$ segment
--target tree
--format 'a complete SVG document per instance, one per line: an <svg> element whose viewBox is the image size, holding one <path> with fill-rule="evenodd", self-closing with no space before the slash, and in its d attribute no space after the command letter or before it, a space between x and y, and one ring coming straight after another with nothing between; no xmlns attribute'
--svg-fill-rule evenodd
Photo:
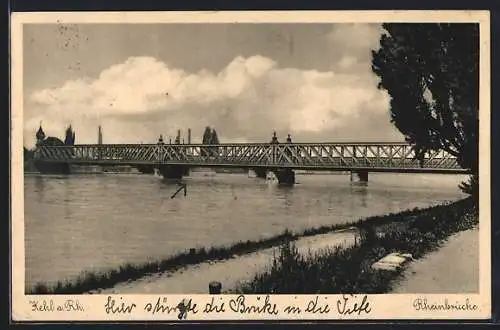
<svg viewBox="0 0 500 330"><path fill-rule="evenodd" d="M214 128L211 132L210 139L210 144L217 145L215 144L219 144L219 141L217 133L215 129Z"/></svg>
<svg viewBox="0 0 500 330"><path fill-rule="evenodd" d="M210 136L210 144L215 145L219 144L219 141L217 133L215 129L212 129ZM213 147L212 146L211 151L212 156L215 156L218 152L218 147Z"/></svg>
<svg viewBox="0 0 500 330"><path fill-rule="evenodd" d="M415 154L418 159L422 160L426 152L433 150L443 150L456 157L460 166L471 171L475 179L471 179L470 183L477 182L478 169L479 93L479 24L440 24L432 23L414 24L392 23L382 25L387 32L381 36L379 50L372 52L372 70L380 79L379 88L387 90L391 97L390 105L391 121L405 136L407 141L414 146Z"/></svg>
<svg viewBox="0 0 500 330"><path fill-rule="evenodd" d="M210 144L211 139L212 135L211 133L211 129L208 125L206 128L205 126L205 130L203 134L202 143L205 144Z"/></svg>
<svg viewBox="0 0 500 330"><path fill-rule="evenodd" d="M206 145L209 144L210 144L211 138L211 128L208 126L206 126L204 131L202 139L202 143ZM207 156L210 154L210 150L204 147L202 147L201 150L201 152L203 156Z"/></svg>

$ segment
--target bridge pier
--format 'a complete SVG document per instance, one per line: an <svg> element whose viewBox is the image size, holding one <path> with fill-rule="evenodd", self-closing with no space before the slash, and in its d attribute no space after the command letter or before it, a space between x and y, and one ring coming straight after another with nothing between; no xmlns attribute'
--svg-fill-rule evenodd
<svg viewBox="0 0 500 330"><path fill-rule="evenodd" d="M268 169L264 168L258 167L260 168L253 168L253 170L258 178L262 178L264 179L266 178L267 170Z"/></svg>
<svg viewBox="0 0 500 330"><path fill-rule="evenodd" d="M34 163L34 166L40 173L45 174L71 174L71 167L69 163L63 162L46 162L38 160L34 160L33 165Z"/></svg>
<svg viewBox="0 0 500 330"><path fill-rule="evenodd" d="M136 167L139 172L143 174L153 174L155 169L154 165L137 165Z"/></svg>
<svg viewBox="0 0 500 330"><path fill-rule="evenodd" d="M351 175L350 177L351 181L356 182L368 182L368 174L369 172L365 170L361 170L357 171L351 171Z"/></svg>
<svg viewBox="0 0 500 330"><path fill-rule="evenodd" d="M159 170L164 179L182 179L182 177L189 174L189 169L187 166L177 165L160 165Z"/></svg>
<svg viewBox="0 0 500 330"><path fill-rule="evenodd" d="M278 169L273 171L275 174L278 180L279 184L286 185L294 185L295 183L295 172L291 169L285 168L287 169Z"/></svg>

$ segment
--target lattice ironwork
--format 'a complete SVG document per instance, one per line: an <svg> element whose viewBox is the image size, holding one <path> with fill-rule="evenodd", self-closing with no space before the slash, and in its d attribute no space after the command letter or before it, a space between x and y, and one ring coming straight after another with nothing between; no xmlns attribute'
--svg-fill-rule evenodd
<svg viewBox="0 0 500 330"><path fill-rule="evenodd" d="M430 151L422 161L414 159L414 151L410 145L399 143L306 143L268 144L230 144L208 145L163 144L99 145L51 146L39 147L35 153L35 159L51 162L64 162L78 164L173 164L192 166L262 167L279 168L347 170L356 169L407 171L421 169L461 172L468 172L458 165L456 158L443 151Z"/></svg>

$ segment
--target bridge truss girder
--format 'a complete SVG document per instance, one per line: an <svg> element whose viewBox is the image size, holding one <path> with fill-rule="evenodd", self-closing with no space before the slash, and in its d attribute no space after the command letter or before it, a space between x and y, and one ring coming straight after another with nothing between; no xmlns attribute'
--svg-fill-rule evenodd
<svg viewBox="0 0 500 330"><path fill-rule="evenodd" d="M315 169L329 169L344 170L356 169L405 170L418 169L462 171L455 157L443 151L431 151L427 153L422 161L416 160L412 147L408 144L370 143L359 143L355 144L341 143L320 143L268 144L226 144L212 145L158 144L137 144L54 146L45 146L37 148L34 159L50 162L63 162L75 164L175 164L189 166L268 167Z"/></svg>

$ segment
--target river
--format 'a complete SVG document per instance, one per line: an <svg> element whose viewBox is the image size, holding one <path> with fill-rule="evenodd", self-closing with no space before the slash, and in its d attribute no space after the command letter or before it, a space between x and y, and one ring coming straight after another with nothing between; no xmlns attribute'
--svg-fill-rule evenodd
<svg viewBox="0 0 500 330"><path fill-rule="evenodd" d="M187 197L181 193L170 199L178 187L151 175L123 174L50 175L28 174L24 175L25 223L26 285L31 286L40 281L52 283L58 280L70 279L83 271L104 271L128 262L137 263L164 258L192 247L228 245L239 240L254 240L279 234L287 228L293 231L300 231L309 228L352 221L373 215L379 215L458 199L464 196L456 186L466 177L457 175L421 174L371 174L367 184L351 183L348 175L297 175L297 184L293 187L283 187L241 174L219 174L207 176L202 173L194 173L186 179Z"/></svg>

